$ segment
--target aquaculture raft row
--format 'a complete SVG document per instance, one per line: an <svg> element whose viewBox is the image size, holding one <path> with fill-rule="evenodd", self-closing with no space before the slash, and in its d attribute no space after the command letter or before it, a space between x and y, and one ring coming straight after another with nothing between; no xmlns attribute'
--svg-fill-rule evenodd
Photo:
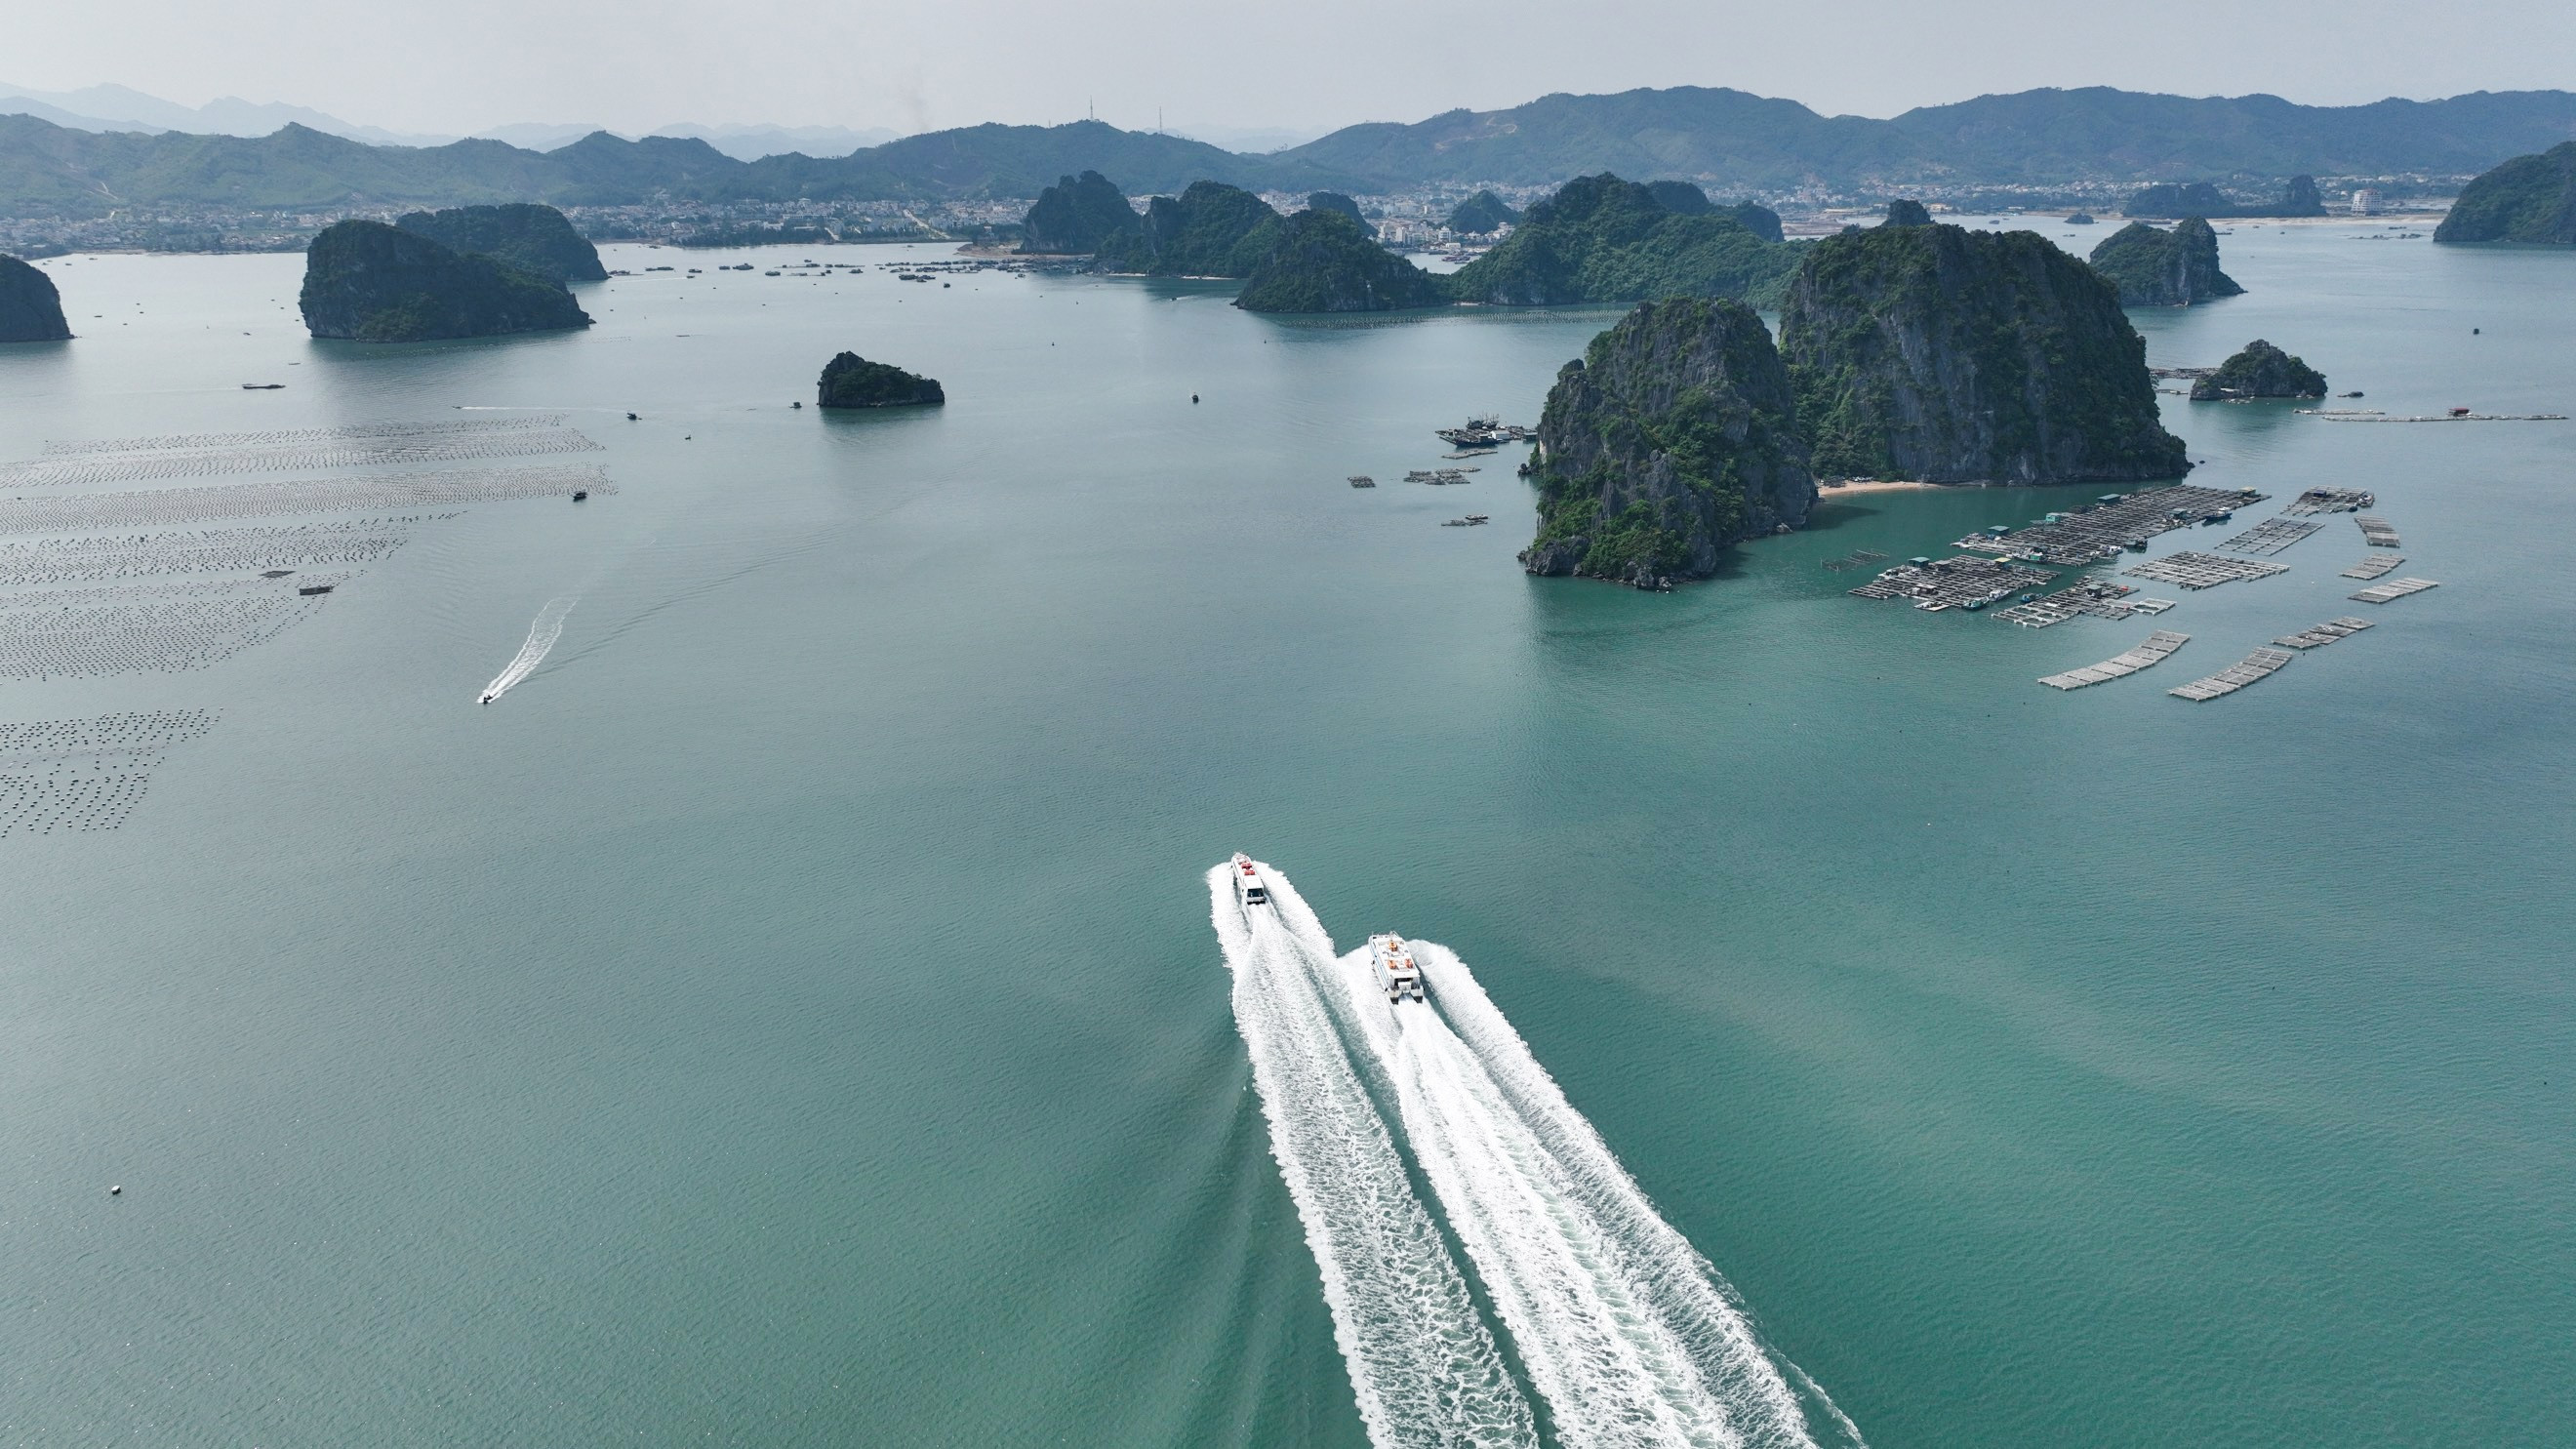
<svg viewBox="0 0 2576 1449"><path fill-rule="evenodd" d="M2073 690L2135 673L2161 662L2188 641L2190 635L2168 630L2157 630L2138 646L2099 664L2040 678L2038 682L2060 690Z"/></svg>
<svg viewBox="0 0 2576 1449"><path fill-rule="evenodd" d="M2296 657L2292 652L2275 648L2256 648L2246 659L2215 674L2169 690L2169 694L2201 703L2234 692L2271 675Z"/></svg>

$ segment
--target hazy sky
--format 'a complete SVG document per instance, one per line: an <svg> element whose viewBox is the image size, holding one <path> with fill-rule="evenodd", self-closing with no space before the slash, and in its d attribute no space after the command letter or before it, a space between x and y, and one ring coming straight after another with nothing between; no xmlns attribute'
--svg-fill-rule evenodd
<svg viewBox="0 0 2576 1449"><path fill-rule="evenodd" d="M457 134L515 121L592 122L633 130L678 121L885 126L908 132L992 120L1043 124L1079 118L1093 101L1104 121L1150 129L1160 105L1173 125L1329 127L1361 120L1416 120L1452 107L1498 108L1551 92L1714 84L1800 100L1822 111L1878 116L1991 91L2097 84L2200 95L2267 91L2312 104L2576 85L2576 5L2563 0L2474 0L2452 5L2353 0L2331 6L2177 6L2091 0L1997 0L1975 5L1904 0L1631 0L1611 4L1560 0L1314 0L1251 6L1206 0L950 0L935 4L848 0L458 0L405 4L335 0L0 0L0 80L52 91L111 81L193 105L221 95L308 105L360 124Z"/></svg>

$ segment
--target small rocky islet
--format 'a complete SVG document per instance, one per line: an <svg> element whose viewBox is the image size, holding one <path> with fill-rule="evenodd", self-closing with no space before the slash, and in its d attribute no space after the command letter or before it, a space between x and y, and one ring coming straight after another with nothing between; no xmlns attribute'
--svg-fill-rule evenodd
<svg viewBox="0 0 2576 1449"><path fill-rule="evenodd" d="M313 337L382 343L486 337L585 328L592 322L562 283L485 254L462 252L414 230L375 221L349 220L325 228L310 245L298 305Z"/></svg>
<svg viewBox="0 0 2576 1449"><path fill-rule="evenodd" d="M845 350L827 362L818 379L817 404L822 409L865 409L918 406L943 406L946 400L940 383L893 365L865 359Z"/></svg>
<svg viewBox="0 0 2576 1449"><path fill-rule="evenodd" d="M2256 339L2210 374L2196 379L2189 395L2192 402L2271 398L2322 398L2328 390L2327 379L2296 356L2263 339Z"/></svg>
<svg viewBox="0 0 2576 1449"><path fill-rule="evenodd" d="M0 255L0 344L70 340L72 335L61 307L58 289L44 271L18 258Z"/></svg>
<svg viewBox="0 0 2576 1449"><path fill-rule="evenodd" d="M2115 285L2122 306L2186 307L2243 293L2245 289L2220 269L2218 237L2206 219L2193 215L2168 230L2135 220L2097 245L2089 255L2091 267Z"/></svg>

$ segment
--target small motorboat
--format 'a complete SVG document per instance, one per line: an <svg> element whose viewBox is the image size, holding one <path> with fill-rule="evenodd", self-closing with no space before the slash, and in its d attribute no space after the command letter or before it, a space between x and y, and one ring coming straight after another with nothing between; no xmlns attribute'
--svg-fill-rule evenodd
<svg viewBox="0 0 2576 1449"><path fill-rule="evenodd" d="M1239 905L1246 907L1268 906L1270 902L1266 887L1254 863L1244 853L1236 852L1230 860Z"/></svg>

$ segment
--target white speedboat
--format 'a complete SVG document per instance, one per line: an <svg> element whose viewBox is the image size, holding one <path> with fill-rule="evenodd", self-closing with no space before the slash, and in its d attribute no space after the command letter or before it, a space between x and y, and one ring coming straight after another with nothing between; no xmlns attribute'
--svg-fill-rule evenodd
<svg viewBox="0 0 2576 1449"><path fill-rule="evenodd" d="M1267 907L1270 903L1266 886L1262 880L1254 863L1245 855L1239 852L1233 855L1231 863L1238 903L1244 907Z"/></svg>
<svg viewBox="0 0 2576 1449"><path fill-rule="evenodd" d="M1369 942L1373 969L1379 985L1386 993L1390 1002L1399 1002L1408 997L1418 1002L1425 1000L1425 990L1420 971L1405 941L1397 934L1372 935Z"/></svg>

